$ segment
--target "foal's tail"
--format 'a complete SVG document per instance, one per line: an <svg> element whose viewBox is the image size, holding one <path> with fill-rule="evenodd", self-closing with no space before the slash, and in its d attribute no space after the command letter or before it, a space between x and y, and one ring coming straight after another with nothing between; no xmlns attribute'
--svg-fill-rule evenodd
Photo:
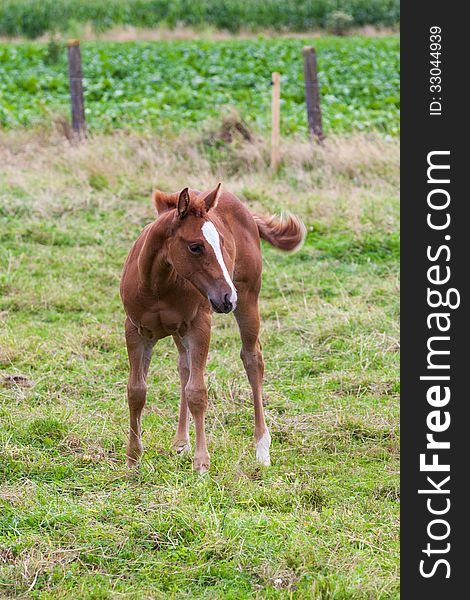
<svg viewBox="0 0 470 600"><path fill-rule="evenodd" d="M296 216L291 213L286 213L279 218L275 216L265 217L255 214L252 215L258 227L260 237L275 247L285 251L295 251L300 249L304 242L306 234L306 228L303 222Z"/></svg>

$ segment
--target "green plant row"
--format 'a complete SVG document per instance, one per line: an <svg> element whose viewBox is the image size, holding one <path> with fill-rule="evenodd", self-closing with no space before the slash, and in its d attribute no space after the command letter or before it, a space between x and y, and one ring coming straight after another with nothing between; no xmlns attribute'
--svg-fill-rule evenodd
<svg viewBox="0 0 470 600"><path fill-rule="evenodd" d="M93 130L107 130L123 127L139 129L177 129L197 126L209 119L218 119L232 105L248 123L258 129L270 127L271 73L278 70L281 74L281 126L284 134L306 131L305 98L303 74L302 47L313 40L262 39L254 41L121 43L82 43L82 56L87 124ZM399 40L397 36L376 38L350 37L346 38L326 37L314 41L318 56L323 122L326 132L337 132L377 130L397 135L399 126ZM0 125L6 128L35 125L60 115L69 116L69 89L66 47L36 43L0 45Z"/></svg>
<svg viewBox="0 0 470 600"><path fill-rule="evenodd" d="M0 35L37 37L46 32L66 31L75 24L91 23L96 30L103 31L117 25L130 25L140 27L154 27L158 25L173 27L179 24L196 27L207 26L236 32L241 29L255 30L265 28L293 31L307 31L313 28L335 27L347 17L346 22L359 26L368 25L396 26L399 21L399 0L298 0L294 3L283 0L115 0L111 2L104 0L3 0L0 6Z"/></svg>

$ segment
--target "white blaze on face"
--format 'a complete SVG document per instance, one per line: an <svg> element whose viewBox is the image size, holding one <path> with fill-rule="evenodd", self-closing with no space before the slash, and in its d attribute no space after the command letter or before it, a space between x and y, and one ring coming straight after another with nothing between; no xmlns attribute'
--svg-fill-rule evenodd
<svg viewBox="0 0 470 600"><path fill-rule="evenodd" d="M216 228L212 222L206 221L202 227L202 231L205 238L213 249L216 257L226 281L232 291L230 300L235 308L236 305L237 297L237 293L229 274L223 258L220 243L220 237Z"/></svg>

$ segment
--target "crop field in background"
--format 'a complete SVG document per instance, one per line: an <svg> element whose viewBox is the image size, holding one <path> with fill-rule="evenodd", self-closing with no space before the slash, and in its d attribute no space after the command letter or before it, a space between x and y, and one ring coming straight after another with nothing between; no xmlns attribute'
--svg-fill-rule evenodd
<svg viewBox="0 0 470 600"><path fill-rule="evenodd" d="M399 133L399 36L370 38L351 37L323 37L316 39L276 39L134 43L91 42L82 44L82 59L84 75L86 117L91 131L107 131L117 128L152 129L161 132L197 127L208 120L217 119L232 105L251 126L265 131L270 125L271 71L281 72L281 127L283 135L306 131L305 101L303 79L302 46L312 43L317 49L325 132L376 131L393 135ZM69 118L69 97L66 47L43 43L0 44L0 127L9 128L49 123L61 115Z"/></svg>
<svg viewBox="0 0 470 600"><path fill-rule="evenodd" d="M262 28L293 31L306 31L330 26L339 20L354 25L375 25L396 26L399 21L399 0L298 0L291 2L284 0L115 0L111 2L106 0L3 0L0 6L0 35L36 37L46 32L67 31L81 24L91 23L95 30L104 31L116 25L131 25L139 27L152 28L162 25L172 28L180 24L198 27L212 27L233 32L243 29L258 30Z"/></svg>
<svg viewBox="0 0 470 600"><path fill-rule="evenodd" d="M269 171L269 146L265 138L232 140L220 154L205 153L205 132L191 130L174 137L132 132L96 135L83 144L73 146L54 132L0 132L0 596L51 599L127 598L292 599L398 599L399 436L398 419L398 141L364 134L328 138L322 148L297 138L284 140L281 171L274 177ZM142 227L154 218L149 192L155 187L174 191L187 184L203 190L220 180L256 211L270 213L289 208L304 218L309 232L304 248L290 257L263 244L264 274L261 297L262 341L266 364L265 393L267 421L273 438L271 468L261 468L254 461L252 408L248 383L239 358L239 339L233 317L216 314L207 372L209 395L207 426L211 473L203 477L193 474L189 458L177 459L170 450L177 417L179 387L172 339L157 343L149 377L149 397L143 420L145 453L139 472L125 472L124 461L128 420L126 398L127 363L118 286L123 260Z"/></svg>

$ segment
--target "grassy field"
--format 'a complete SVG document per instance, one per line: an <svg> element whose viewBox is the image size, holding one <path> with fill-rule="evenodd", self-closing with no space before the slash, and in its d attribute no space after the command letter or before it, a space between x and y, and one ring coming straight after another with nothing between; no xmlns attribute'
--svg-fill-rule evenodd
<svg viewBox="0 0 470 600"><path fill-rule="evenodd" d="M199 40L115 43L107 42L87 42L81 44L86 118L91 131L110 131L116 128L153 129L160 133L196 127L227 112L229 106L235 107L250 125L265 130L270 127L271 73L278 70L282 76L281 98L282 134L306 132L305 98L302 53L303 45L314 44L317 48L322 101L323 124L326 132L377 131L394 135L399 132L399 36L392 35L381 37L331 37L293 39L279 38L219 41ZM11 128L49 123L61 115L69 119L70 107L66 45L37 43L0 44L0 127Z"/></svg>
<svg viewBox="0 0 470 600"><path fill-rule="evenodd" d="M0 132L0 596L34 598L228 598L371 599L398 598L398 436L398 142L373 136L329 137L323 149L294 138L284 142L282 170L274 177L268 171L268 145L262 137L252 143L239 139L220 148L215 159L202 132L162 140L149 134L123 133L97 135L81 146L72 146L52 132ZM203 477L193 474L190 458L177 459L170 450L176 424L179 388L172 340L158 342L150 372L149 401L144 413L144 458L139 472L125 472L124 463L128 419L125 393L127 365L118 287L123 260L140 229L154 217L149 198L152 189L207 188L220 180L255 210L269 213L289 208L304 218L309 230L305 248L290 257L264 245L264 278L261 298L262 336L266 366L265 393L267 421L273 438L271 468L260 468L254 461L249 387L239 359L239 342L233 318L215 314L207 377L210 403L207 421L211 473Z"/></svg>

